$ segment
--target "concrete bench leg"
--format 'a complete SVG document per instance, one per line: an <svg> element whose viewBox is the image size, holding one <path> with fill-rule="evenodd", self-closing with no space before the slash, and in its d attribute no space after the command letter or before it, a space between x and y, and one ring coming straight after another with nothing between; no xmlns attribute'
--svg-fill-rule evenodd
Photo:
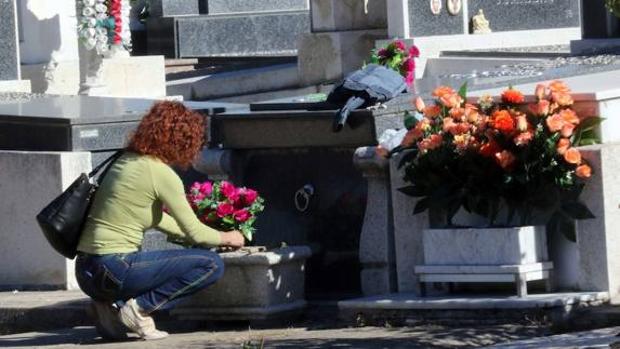
<svg viewBox="0 0 620 349"><path fill-rule="evenodd" d="M519 274L516 274L517 293L519 297L527 297L528 294L527 289L527 275L523 273Z"/></svg>

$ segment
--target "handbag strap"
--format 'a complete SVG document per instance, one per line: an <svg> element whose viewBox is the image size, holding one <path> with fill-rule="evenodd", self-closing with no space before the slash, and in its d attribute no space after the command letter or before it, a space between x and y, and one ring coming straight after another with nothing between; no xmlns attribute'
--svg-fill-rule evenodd
<svg viewBox="0 0 620 349"><path fill-rule="evenodd" d="M88 174L88 178L92 178L105 167L106 167L104 172L103 172L99 178L100 181L103 177L104 177L112 162L113 162L121 156L124 152L124 150L119 150L109 157L102 162L97 166Z"/></svg>

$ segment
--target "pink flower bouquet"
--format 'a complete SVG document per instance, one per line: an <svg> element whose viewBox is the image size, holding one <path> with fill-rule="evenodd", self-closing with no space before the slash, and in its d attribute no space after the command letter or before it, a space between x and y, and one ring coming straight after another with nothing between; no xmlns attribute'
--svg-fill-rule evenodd
<svg viewBox="0 0 620 349"><path fill-rule="evenodd" d="M243 187L238 188L228 181L219 181L213 182L207 181L202 183L196 182L189 189L187 195L187 199L199 219L204 223L216 229L223 231L237 230L241 232L249 242L252 240L255 229L253 225L256 219L256 215L264 210L264 200L258 195L257 191Z"/></svg>
<svg viewBox="0 0 620 349"><path fill-rule="evenodd" d="M392 69L400 73L405 79L408 86L412 85L415 79L415 70L416 66L415 59L420 56L420 51L414 44L408 48L402 40L396 40L388 44L385 48L372 51L370 62L376 64L382 65Z"/></svg>

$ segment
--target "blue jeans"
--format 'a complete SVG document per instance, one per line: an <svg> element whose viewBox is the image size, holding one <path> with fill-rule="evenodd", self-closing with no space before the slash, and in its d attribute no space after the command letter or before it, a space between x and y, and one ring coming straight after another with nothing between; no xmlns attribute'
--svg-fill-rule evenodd
<svg viewBox="0 0 620 349"><path fill-rule="evenodd" d="M173 308L179 301L209 286L222 277L224 270L224 265L218 254L207 250L197 249L181 249L120 254L97 255L79 254L76 263L76 277L81 289L94 300L114 302L120 306L128 299L135 298L141 309L147 313L155 311Z"/></svg>

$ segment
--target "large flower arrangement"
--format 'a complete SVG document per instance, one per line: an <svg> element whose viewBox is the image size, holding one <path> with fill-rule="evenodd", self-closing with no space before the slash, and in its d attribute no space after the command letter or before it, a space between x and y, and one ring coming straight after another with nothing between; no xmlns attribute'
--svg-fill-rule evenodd
<svg viewBox="0 0 620 349"><path fill-rule="evenodd" d="M415 79L415 58L419 57L420 53L418 48L414 45L408 48L403 41L395 40L383 48L377 50L373 50L371 56L370 63L383 65L392 69L400 73L405 79L407 84L411 86Z"/></svg>
<svg viewBox="0 0 620 349"><path fill-rule="evenodd" d="M228 181L221 181L213 182L207 181L202 183L198 182L194 183L189 189L187 195L187 199L199 219L204 223L216 229L223 231L237 230L241 232L249 242L252 240L255 229L253 226L256 220L256 215L264 210L264 201L255 190L242 187L238 188Z"/></svg>
<svg viewBox="0 0 620 349"><path fill-rule="evenodd" d="M88 50L96 50L98 54L103 54L109 51L112 45L121 46L129 50L131 49L131 35L129 25L129 13L131 9L129 0L78 0L77 4L78 16L78 29L79 37Z"/></svg>
<svg viewBox="0 0 620 349"><path fill-rule="evenodd" d="M592 218L592 213L578 199L585 182L591 175L591 168L582 158L576 146L596 143L595 127L603 120L597 117L580 118L572 108L573 102L569 89L562 81L554 81L547 85L537 85L534 98L527 103L523 93L509 87L498 99L487 95L474 103L467 103L465 84L458 92L449 87L441 86L433 92L436 102L429 106L419 97L415 99L415 113L407 116L406 123L408 130L400 146L395 150L411 149L403 156L401 164L404 168L404 178L410 185L400 190L406 194L421 198L415 209L415 214L429 209L443 213L444 225L451 226L454 215L462 208L469 212L488 218L488 226L502 226L516 224L525 225L543 219L550 229L562 231L572 239L574 219Z"/></svg>

